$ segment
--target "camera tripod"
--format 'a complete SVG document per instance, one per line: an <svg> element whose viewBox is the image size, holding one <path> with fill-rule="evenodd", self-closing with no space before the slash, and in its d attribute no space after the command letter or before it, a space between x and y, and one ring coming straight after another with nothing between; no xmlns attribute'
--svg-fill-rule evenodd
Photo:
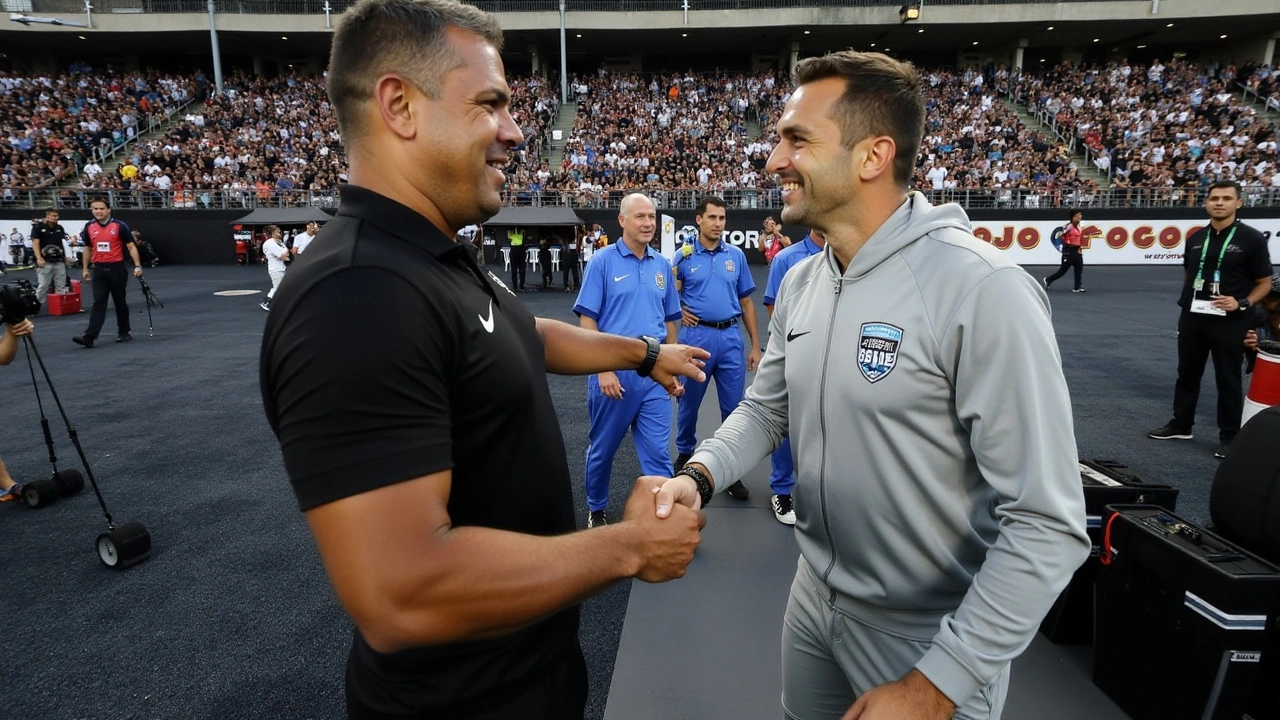
<svg viewBox="0 0 1280 720"><path fill-rule="evenodd" d="M75 470L58 471L49 423L44 413L39 387L34 370L39 366L75 449L96 496L107 523L107 531L99 535L96 541L97 553L103 564L114 569L122 569L146 560L150 556L151 542L149 533L141 523L134 521L116 524L108 509L78 438L78 434L67 415L33 338L28 334L23 340L40 411L42 428L53 467L53 476L49 479L36 481L23 488L23 499L28 506L34 508L42 507L52 502L60 495L78 494L84 488L84 478Z"/></svg>
<svg viewBox="0 0 1280 720"><path fill-rule="evenodd" d="M164 308L163 304L159 299L152 291L148 283L140 276L138 278L146 304L148 316L149 328L149 336L154 338L154 329L152 319L151 311L153 307Z"/></svg>

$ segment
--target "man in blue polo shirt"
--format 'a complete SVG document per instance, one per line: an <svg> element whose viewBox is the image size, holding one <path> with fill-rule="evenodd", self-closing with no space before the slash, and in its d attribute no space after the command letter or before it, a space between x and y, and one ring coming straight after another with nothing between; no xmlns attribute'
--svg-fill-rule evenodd
<svg viewBox="0 0 1280 720"><path fill-rule="evenodd" d="M697 241L684 245L677 256L674 272L683 312L680 342L710 351L711 357L704 369L708 379L715 378L722 420L728 416L742 399L746 372L755 370L761 356L754 305L749 299L755 288L743 251L722 241L726 220L725 201L717 196L705 196L696 208ZM692 454L697 443L696 432L699 408L707 388L706 381L687 383L678 404L676 446L679 454L672 473L677 474ZM747 487L739 480L725 490L732 497L745 500L750 496ZM743 319L750 342L745 368L742 336L737 326L739 317Z"/></svg>
<svg viewBox="0 0 1280 720"><path fill-rule="evenodd" d="M788 525L795 525L796 519L791 493L795 482L791 443L788 436L773 454L771 460L770 486L773 493L772 504L777 520ZM775 257L771 265L763 302L771 318L776 300L784 277L790 269L809 257L821 253L825 245L825 240L819 231L811 230L802 242L794 244L780 251Z"/></svg>
<svg viewBox="0 0 1280 720"><path fill-rule="evenodd" d="M632 337L654 337L667 344L677 340L681 309L669 260L648 246L658 224L653 203L642 194L634 193L624 197L620 207L621 240L595 253L586 267L581 288L574 309L583 328ZM627 430L631 428L642 472L646 475L665 475L672 467L668 448L671 432L671 405L667 391L651 379L639 377L635 371L617 371L588 376L588 411L591 424L586 458L585 483L589 510L588 527L607 524L606 510L614 456Z"/></svg>

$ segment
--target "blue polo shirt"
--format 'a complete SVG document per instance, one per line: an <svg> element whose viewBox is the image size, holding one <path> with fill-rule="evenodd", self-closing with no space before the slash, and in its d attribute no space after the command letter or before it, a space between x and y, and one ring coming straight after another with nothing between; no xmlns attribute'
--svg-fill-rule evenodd
<svg viewBox="0 0 1280 720"><path fill-rule="evenodd" d="M682 313L670 263L666 258L649 247L643 257L636 256L623 240L594 253L586 268L574 312L594 319L600 331L630 337L647 335L663 340L667 334L665 322L680 320Z"/></svg>
<svg viewBox="0 0 1280 720"><path fill-rule="evenodd" d="M745 255L741 249L721 241L717 247L709 250L696 240L691 246L692 252L688 255L681 253L677 255L674 271L681 284L680 294L684 306L701 319L710 322L721 322L740 316L742 312L740 300L749 296L755 291L755 284L748 270Z"/></svg>
<svg viewBox="0 0 1280 720"><path fill-rule="evenodd" d="M771 264L770 272L763 300L763 305L774 305L783 279L787 272L798 263L811 256L820 253L824 250L814 243L808 234L802 243L794 244L780 251L774 258Z"/></svg>

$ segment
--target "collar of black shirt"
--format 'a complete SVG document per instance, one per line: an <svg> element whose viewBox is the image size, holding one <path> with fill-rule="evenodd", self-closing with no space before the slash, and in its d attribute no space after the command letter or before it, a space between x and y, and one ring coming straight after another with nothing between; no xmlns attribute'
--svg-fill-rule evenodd
<svg viewBox="0 0 1280 720"><path fill-rule="evenodd" d="M463 252L454 238L445 236L434 224L414 210L390 198L365 188L353 185L343 185L340 191L341 201L338 214L357 218L424 249L437 258L444 256L451 252Z"/></svg>
<svg viewBox="0 0 1280 720"><path fill-rule="evenodd" d="M501 306L501 299L484 276L486 272L479 267L466 249L452 238L445 235L432 223L416 211L390 198L365 188L347 184L340 189L341 201L337 215L358 218L426 251L438 260L454 262L466 268L490 297Z"/></svg>

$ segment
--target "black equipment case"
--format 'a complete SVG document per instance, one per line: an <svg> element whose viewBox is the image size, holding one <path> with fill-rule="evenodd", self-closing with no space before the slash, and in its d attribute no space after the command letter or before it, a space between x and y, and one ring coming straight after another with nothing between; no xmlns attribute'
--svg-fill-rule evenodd
<svg viewBox="0 0 1280 720"><path fill-rule="evenodd" d="M1064 589L1041 624L1041 632L1052 642L1060 644L1090 644L1093 640L1094 611L1093 606L1095 577L1097 572L1099 551L1102 543L1102 517L1106 506L1113 504L1150 504L1171 511L1176 510L1177 488L1157 483L1114 460L1093 459L1079 461L1086 505L1087 527L1092 546L1089 559L1076 571L1068 587Z"/></svg>
<svg viewBox="0 0 1280 720"><path fill-rule="evenodd" d="M1269 622L1280 603L1280 569L1222 538L1167 511L1150 506L1122 505L1108 507L1103 522L1104 543L1096 583L1096 623L1093 682L1135 720L1241 720L1259 671Z"/></svg>

